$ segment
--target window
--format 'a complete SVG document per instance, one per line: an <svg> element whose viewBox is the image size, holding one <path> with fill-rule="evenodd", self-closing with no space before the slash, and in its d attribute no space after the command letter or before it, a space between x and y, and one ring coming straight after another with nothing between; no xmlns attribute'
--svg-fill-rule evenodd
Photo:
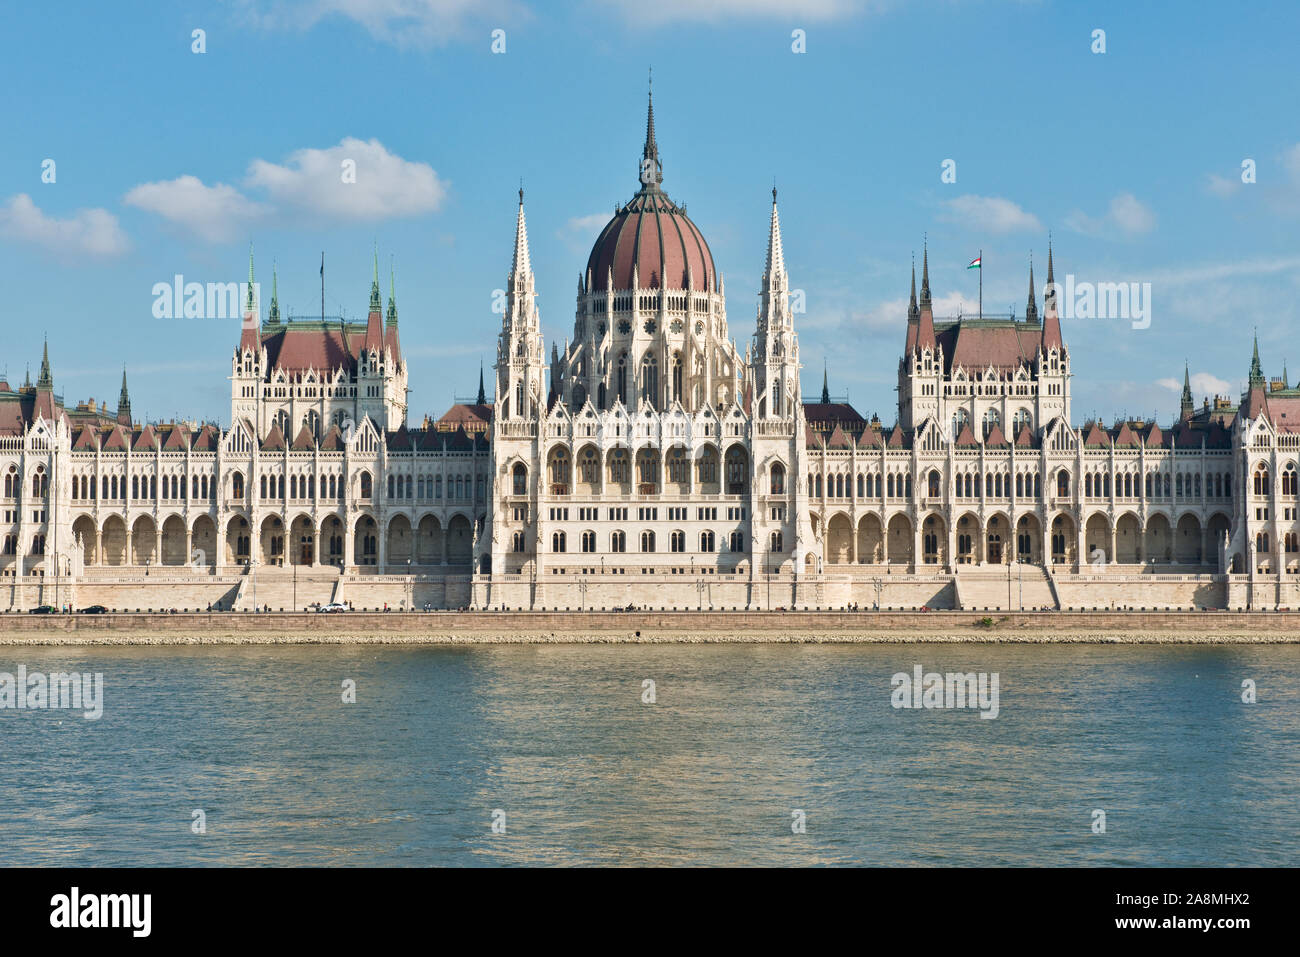
<svg viewBox="0 0 1300 957"><path fill-rule="evenodd" d="M523 531L515 531L512 537L512 550L516 553L521 553L525 551L525 536Z"/></svg>
<svg viewBox="0 0 1300 957"><path fill-rule="evenodd" d="M781 531L775 531L771 533L770 543L770 552L779 553L783 551L783 537Z"/></svg>
<svg viewBox="0 0 1300 957"><path fill-rule="evenodd" d="M1057 496L1063 498L1068 497L1070 493L1070 477L1068 471L1062 469L1057 472Z"/></svg>
<svg viewBox="0 0 1300 957"><path fill-rule="evenodd" d="M1260 464L1254 472L1253 481L1253 494L1256 496L1266 496L1270 494L1270 487L1269 472L1267 466Z"/></svg>
<svg viewBox="0 0 1300 957"><path fill-rule="evenodd" d="M553 532L552 543L552 551L556 553L562 553L566 551L566 534L562 531Z"/></svg>
<svg viewBox="0 0 1300 957"><path fill-rule="evenodd" d="M367 499L371 498L373 491L371 473L363 471L360 476L360 498Z"/></svg>
<svg viewBox="0 0 1300 957"><path fill-rule="evenodd" d="M715 549L715 534L712 530L702 532L700 536L700 551L706 553L712 553Z"/></svg>
<svg viewBox="0 0 1300 957"><path fill-rule="evenodd" d="M641 551L647 553L651 553L655 551L655 532L646 530L641 533Z"/></svg>
<svg viewBox="0 0 1300 957"><path fill-rule="evenodd" d="M745 538L743 532L736 531L731 533L728 546L729 551L734 552L743 552L745 549Z"/></svg>
<svg viewBox="0 0 1300 957"><path fill-rule="evenodd" d="M671 532L670 539L670 551L676 553L685 552L685 533L679 530Z"/></svg>
<svg viewBox="0 0 1300 957"><path fill-rule="evenodd" d="M588 530L583 532L581 536L581 551L584 553L594 553L596 550L596 532Z"/></svg>
<svg viewBox="0 0 1300 957"><path fill-rule="evenodd" d="M611 534L610 547L610 552L621 553L626 552L626 539L625 532L621 531L616 531Z"/></svg>

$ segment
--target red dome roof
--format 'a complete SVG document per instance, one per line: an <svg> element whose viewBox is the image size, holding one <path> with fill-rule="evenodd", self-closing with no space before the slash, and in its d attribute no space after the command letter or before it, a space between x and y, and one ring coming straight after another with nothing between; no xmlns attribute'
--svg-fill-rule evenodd
<svg viewBox="0 0 1300 957"><path fill-rule="evenodd" d="M612 266L614 290L632 289L634 266L638 270L640 288L686 289L688 269L696 289L712 289L717 281L711 252L698 227L658 187L651 186L642 190L612 218L600 234L590 254L587 267L593 290L605 289L608 273Z"/></svg>

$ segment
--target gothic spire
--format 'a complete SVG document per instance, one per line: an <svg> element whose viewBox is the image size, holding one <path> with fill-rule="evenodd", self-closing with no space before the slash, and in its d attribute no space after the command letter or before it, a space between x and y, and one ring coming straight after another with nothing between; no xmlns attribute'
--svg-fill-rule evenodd
<svg viewBox="0 0 1300 957"><path fill-rule="evenodd" d="M48 341L46 340L43 349L43 355L41 368L37 383L38 388L52 388L52 379L48 355Z"/></svg>
<svg viewBox="0 0 1300 957"><path fill-rule="evenodd" d="M119 423L129 426L131 423L131 413L127 382L126 368L124 364L123 371L122 382L118 405L116 418Z"/></svg>
<svg viewBox="0 0 1300 957"><path fill-rule="evenodd" d="M931 296L928 273L928 239L923 248L923 266L922 283L919 306L921 310L926 310L931 308Z"/></svg>
<svg viewBox="0 0 1300 957"><path fill-rule="evenodd" d="M1052 244L1049 237L1049 253L1047 283L1044 299L1044 315L1041 347L1044 353L1053 348L1063 352L1064 346L1061 331L1054 275L1054 268Z"/></svg>
<svg viewBox="0 0 1300 957"><path fill-rule="evenodd" d="M1032 255L1030 259L1029 278L1029 286L1028 299L1026 309L1026 322L1030 324L1037 324L1038 320L1038 312L1036 301L1032 260Z"/></svg>
<svg viewBox="0 0 1300 957"><path fill-rule="evenodd" d="M382 312L383 307L379 284L377 249L376 243L374 253L374 260L372 284L370 296L369 311L373 313L377 313Z"/></svg>
<svg viewBox="0 0 1300 957"><path fill-rule="evenodd" d="M1185 372L1180 404L1181 417L1185 419L1191 416L1194 409L1194 403L1190 383L1188 366L1185 360Z"/></svg>
<svg viewBox="0 0 1300 957"><path fill-rule="evenodd" d="M1254 336L1253 356L1250 368L1249 379L1250 387L1264 386L1264 377L1259 357L1257 329Z"/></svg>
<svg viewBox="0 0 1300 957"><path fill-rule="evenodd" d="M398 320L397 311L395 300L395 269L390 262L390 290L387 307L386 320L387 324L392 325L396 325Z"/></svg>
<svg viewBox="0 0 1300 957"><path fill-rule="evenodd" d="M916 278L915 270L914 253L913 254L911 274L911 286L908 310L908 316L909 320L915 319L919 317L919 309L917 301Z"/></svg>
<svg viewBox="0 0 1300 957"><path fill-rule="evenodd" d="M830 399L828 385L828 378L826 361L824 358L824 368L823 383L821 397L821 401L823 405L830 404Z"/></svg>
<svg viewBox="0 0 1300 957"><path fill-rule="evenodd" d="M255 300L254 290L255 286L254 281L254 263L253 244L250 240L249 265L249 273L245 309L246 313L252 313L257 307Z"/></svg>
<svg viewBox="0 0 1300 957"><path fill-rule="evenodd" d="M663 180L662 170L655 133L652 86L648 93L648 107L645 144L639 170L639 177L643 189L657 189Z"/></svg>
<svg viewBox="0 0 1300 957"><path fill-rule="evenodd" d="M777 201L777 191L774 185L772 192L772 205L770 223L769 239L764 274L765 281L774 284L778 277L785 278L786 274Z"/></svg>
<svg viewBox="0 0 1300 957"><path fill-rule="evenodd" d="M278 272L273 260L273 288L271 301L268 316L268 323L278 323L280 320L280 312L278 304Z"/></svg>
<svg viewBox="0 0 1300 957"><path fill-rule="evenodd" d="M522 186L519 190L519 202L517 216L516 233L512 263L509 278L513 282L524 282L531 273L531 268L524 207L523 200L523 191Z"/></svg>
<svg viewBox="0 0 1300 957"><path fill-rule="evenodd" d="M480 406L486 405L486 401L483 364L481 359L480 366L480 376L476 403Z"/></svg>

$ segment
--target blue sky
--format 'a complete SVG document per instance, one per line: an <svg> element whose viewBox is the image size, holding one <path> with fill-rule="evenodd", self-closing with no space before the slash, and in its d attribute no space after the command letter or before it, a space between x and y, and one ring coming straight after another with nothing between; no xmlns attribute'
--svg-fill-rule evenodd
<svg viewBox="0 0 1300 957"><path fill-rule="evenodd" d="M818 392L825 359L833 392L892 423L911 257L928 233L936 314L975 307L977 279L964 265L983 249L985 311L1024 313L1030 251L1042 284L1050 229L1059 271L1083 281L1151 282L1152 318L1146 330L1114 318L1065 321L1073 362L1074 417L1175 413L1185 358L1198 396L1242 387L1257 326L1266 373L1300 375L1300 348L1292 348L1300 272L1300 136L1294 46L1300 11L1292 5L1078 3L981 0L591 0L565 4L518 0L192 0L166 4L88 2L10 7L0 32L0 77L7 92L0 166L0 284L6 292L2 368L16 384L48 335L57 392L115 402L123 363L128 367L136 416L228 419L230 354L238 339L237 320L154 319L152 287L180 272L190 281L239 281L252 240L266 287L274 259L285 312L319 314L319 259L326 252L328 313L364 317L376 242L384 275L394 262L414 422L476 388L480 356L491 363L499 320L490 305L509 268L516 190L522 176L547 347L571 334L576 280L603 221L634 192L651 64L665 188L701 227L727 283L730 330L743 346L752 333L773 178L778 183L790 284L807 292L807 314L798 317L806 395ZM339 157L358 158L358 183L339 188ZM940 182L944 160L956 161L956 183ZM806 31L806 53L791 52L793 30ZM206 53L192 53L193 30L205 30ZM1254 160L1257 182L1241 182L1244 160ZM505 54L491 52L495 29L505 30ZM44 160L55 160L55 183L41 182ZM1105 53L1093 53L1095 29L1105 30Z"/></svg>

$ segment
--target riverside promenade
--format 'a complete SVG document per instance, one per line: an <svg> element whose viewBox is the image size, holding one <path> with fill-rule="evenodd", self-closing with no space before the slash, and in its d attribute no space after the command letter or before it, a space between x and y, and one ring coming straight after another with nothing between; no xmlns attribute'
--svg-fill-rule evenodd
<svg viewBox="0 0 1300 957"><path fill-rule="evenodd" d="M1300 613L1216 611L1039 612L987 613L963 611L806 611L772 612L649 611L523 612L479 611L307 613L113 613L98 615L0 614L0 645L236 644L459 643L594 643L715 642L756 643L881 642L1142 643L1300 643Z"/></svg>

